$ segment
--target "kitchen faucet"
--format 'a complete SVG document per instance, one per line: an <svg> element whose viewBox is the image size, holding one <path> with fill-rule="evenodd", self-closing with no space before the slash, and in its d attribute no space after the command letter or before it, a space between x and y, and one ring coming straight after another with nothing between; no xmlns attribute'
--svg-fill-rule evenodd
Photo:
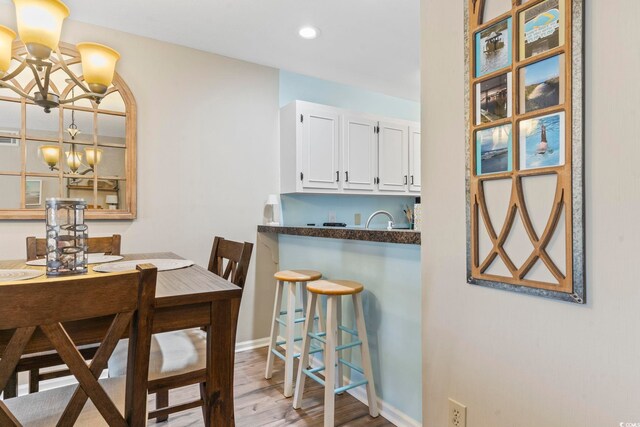
<svg viewBox="0 0 640 427"><path fill-rule="evenodd" d="M386 215L390 220L388 223L387 230L392 230L394 225L394 219L392 215L388 212L383 210L379 210L370 215L370 216L367 221L365 227L365 229L369 229L369 226L373 218L379 214Z"/></svg>

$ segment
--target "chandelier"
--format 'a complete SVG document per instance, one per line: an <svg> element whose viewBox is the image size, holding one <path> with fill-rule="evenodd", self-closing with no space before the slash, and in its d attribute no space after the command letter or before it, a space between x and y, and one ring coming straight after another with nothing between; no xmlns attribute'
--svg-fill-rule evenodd
<svg viewBox="0 0 640 427"><path fill-rule="evenodd" d="M76 45L80 55L83 77L79 78L70 72L58 46L63 22L69 15L69 8L59 0L13 0L16 10L18 34L27 51L17 68L9 72L12 60L12 46L17 34L9 28L0 25L0 86L11 90L42 107L46 113L62 104L72 103L78 100L88 98L99 104L112 82L116 64L120 56L115 50L97 43L80 43ZM61 100L59 96L51 91L49 85L53 65L59 65L73 80L83 93L69 99ZM30 68L38 87L32 96L10 82L26 68ZM55 63L51 58L55 54Z"/></svg>

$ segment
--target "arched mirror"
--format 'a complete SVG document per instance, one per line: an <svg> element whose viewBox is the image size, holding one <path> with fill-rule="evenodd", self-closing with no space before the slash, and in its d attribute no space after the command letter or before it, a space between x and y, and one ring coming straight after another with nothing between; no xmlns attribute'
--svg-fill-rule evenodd
<svg viewBox="0 0 640 427"><path fill-rule="evenodd" d="M35 219L44 218L45 199L52 197L83 198L89 206L86 217L90 219L133 219L136 215L136 105L133 95L118 73L100 103L88 98L61 104L47 113L38 105L6 88L0 87L0 219ZM73 80L82 81L80 55L74 46L62 42L59 48L67 67L62 67L57 58L52 56L53 65L50 77L50 90L64 100L71 100L82 92ZM32 73L26 68L10 82L29 95L37 90L37 83ZM27 53L23 43L15 42L13 46L13 61L9 73L18 68Z"/></svg>

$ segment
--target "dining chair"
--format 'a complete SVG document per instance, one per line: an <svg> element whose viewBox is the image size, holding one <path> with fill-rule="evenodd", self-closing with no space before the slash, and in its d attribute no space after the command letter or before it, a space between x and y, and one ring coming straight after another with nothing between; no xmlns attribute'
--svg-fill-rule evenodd
<svg viewBox="0 0 640 427"><path fill-rule="evenodd" d="M105 237L92 237L88 238L88 253L104 253L107 255L120 255L121 247L121 235L115 234L114 235ZM26 240L27 260L29 261L46 257L46 238L27 237Z"/></svg>
<svg viewBox="0 0 640 427"><path fill-rule="evenodd" d="M202 393L207 378L206 363L207 345L206 332L199 329L186 330L154 334L151 341L151 354L149 368L149 394L156 394L156 409L149 412L149 419L154 419L158 422L167 421L169 414L203 406L203 399L172 406L169 403L169 390L196 384L200 384ZM208 270L244 289L245 282L254 244L236 242L215 236L208 266ZM109 362L109 376L122 376L126 371L126 340L121 340Z"/></svg>
<svg viewBox="0 0 640 427"><path fill-rule="evenodd" d="M20 360L7 386L4 390L4 397L8 398L17 396L17 380L19 372L29 372L29 393L39 392L40 382L71 375L68 369L48 369L47 372L41 372L41 369L51 368L63 365L61 358L56 352L45 352L24 357ZM107 237L93 237L88 239L88 249L89 253L104 253L110 255L120 255L121 245L121 236L117 234ZM26 237L27 260L29 261L44 257L46 254L46 238ZM87 345L78 349L85 360L90 360L96 353L98 346L94 345Z"/></svg>
<svg viewBox="0 0 640 427"><path fill-rule="evenodd" d="M102 275L36 280L32 282L15 282L0 286L0 300L8 303L0 305L0 388L4 388L22 354L53 346L79 384L56 388L0 401L0 426L26 426L74 425L99 426L130 426L141 427L146 425L147 379L157 271L153 265L145 264L137 267L137 271ZM116 345L128 329L131 344L127 356L130 362L124 378L99 379ZM75 334L70 331L97 331L97 325L103 325L106 334L89 366L77 350L74 338L82 339L83 333Z"/></svg>

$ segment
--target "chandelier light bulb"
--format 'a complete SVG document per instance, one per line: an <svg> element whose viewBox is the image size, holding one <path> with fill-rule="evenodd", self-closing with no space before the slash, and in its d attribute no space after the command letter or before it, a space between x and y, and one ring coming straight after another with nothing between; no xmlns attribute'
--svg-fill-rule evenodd
<svg viewBox="0 0 640 427"><path fill-rule="evenodd" d="M69 9L65 4L58 0L13 0L16 10L16 14L18 30L18 34L25 45L30 55L39 60L45 60L49 58L52 51L56 50L59 44L63 21L69 16Z"/></svg>
<svg viewBox="0 0 640 427"><path fill-rule="evenodd" d="M310 26L305 26L299 29L299 36L305 39L310 40L317 38L319 33L318 29L314 27Z"/></svg>
<svg viewBox="0 0 640 427"><path fill-rule="evenodd" d="M10 29L4 26L0 26L0 78L6 74L10 67L12 55L12 47L13 41L16 37L16 33Z"/></svg>
<svg viewBox="0 0 640 427"><path fill-rule="evenodd" d="M77 47L81 57L84 79L93 93L101 94L105 94L113 80L116 64L120 57L119 53L109 47L95 43L79 43Z"/></svg>

